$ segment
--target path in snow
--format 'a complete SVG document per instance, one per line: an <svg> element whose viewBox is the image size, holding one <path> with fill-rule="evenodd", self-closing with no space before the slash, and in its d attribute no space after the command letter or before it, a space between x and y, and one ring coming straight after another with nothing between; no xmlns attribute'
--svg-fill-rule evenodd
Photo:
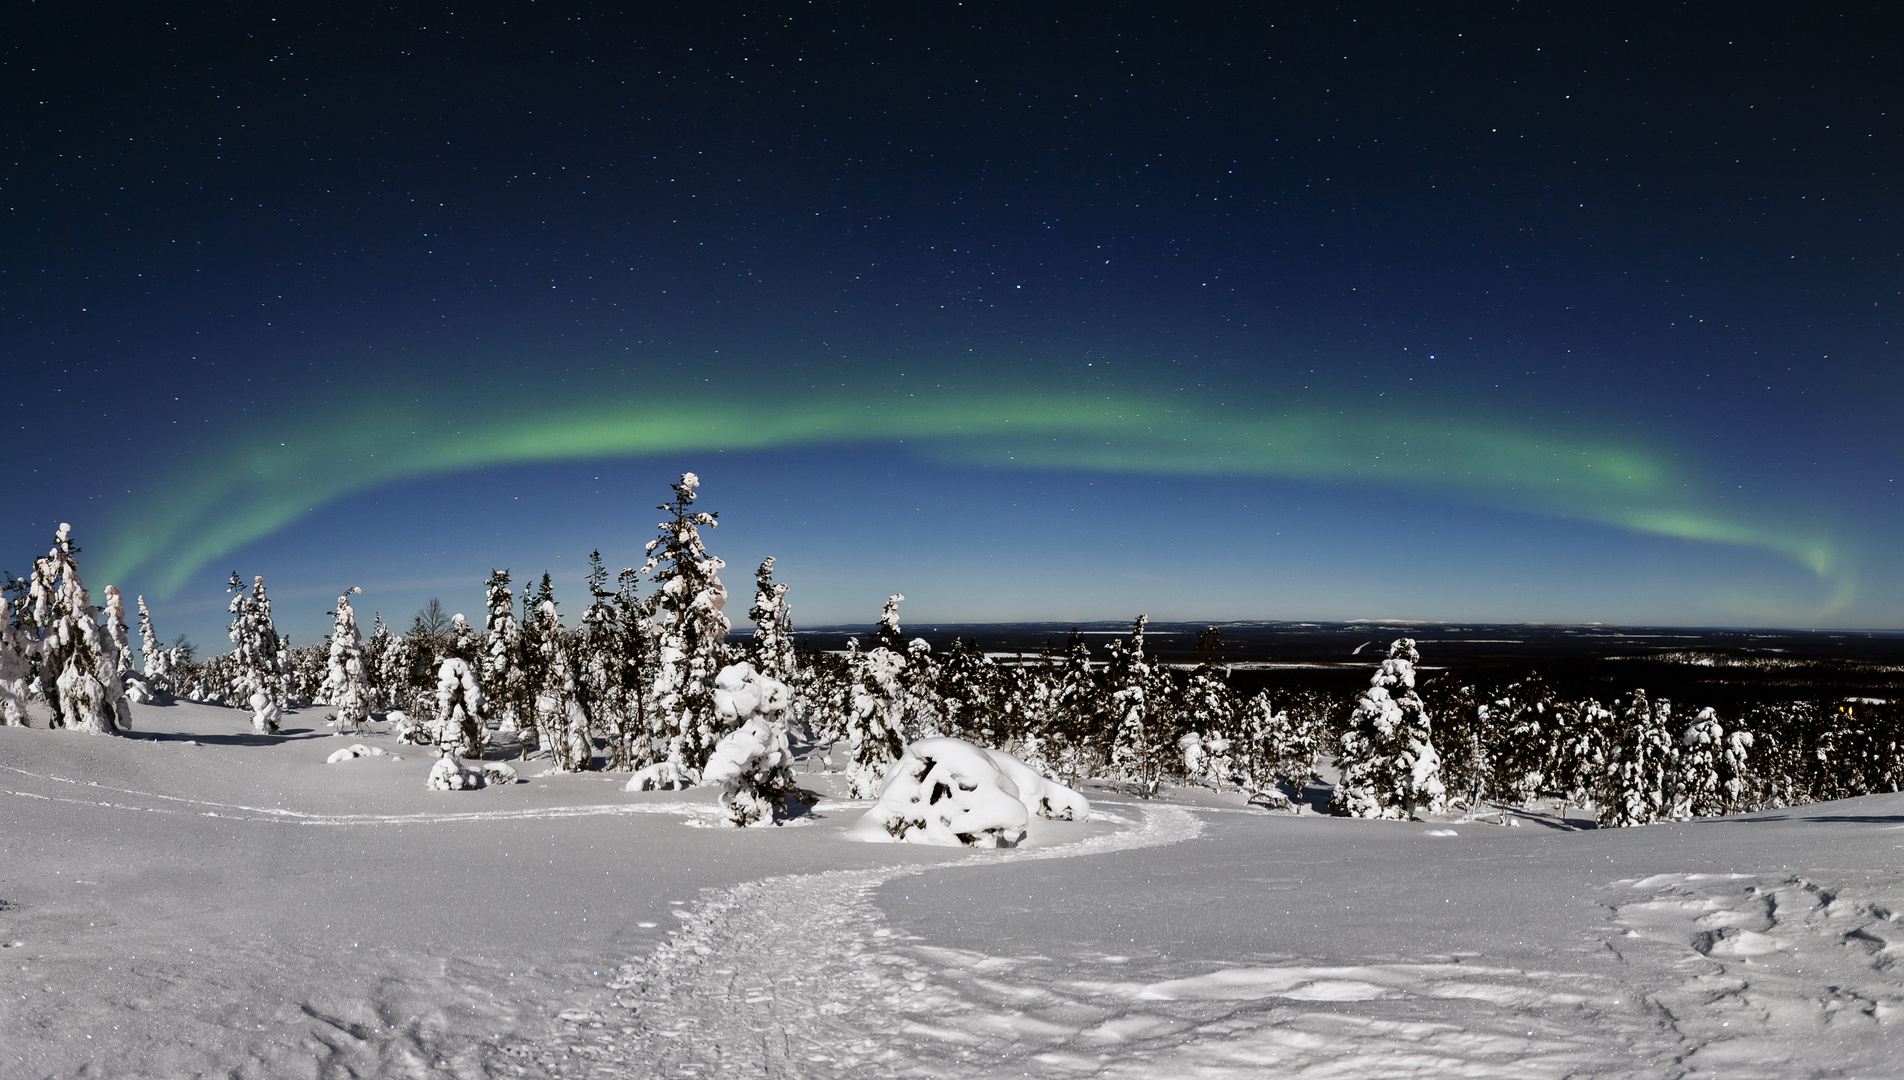
<svg viewBox="0 0 1904 1080"><path fill-rule="evenodd" d="M996 955L938 944L892 930L873 902L876 887L908 876L1159 846L1199 835L1199 823L1181 807L1147 806L1136 830L1060 847L908 867L785 876L728 889L689 913L673 940L648 959L623 966L609 994L564 1010L550 1039L515 1044L484 1062L494 1073L550 1076L1033 1077L1761 1077L1904 1076L1904 984L1891 966L1904 947L1897 874L1866 882L1856 896L1785 875L1670 873L1614 881L1595 890L1611 925L1578 925L1579 947L1558 950L1546 965L1488 955L1436 955L1362 963L1279 962L1240 966L1151 955Z"/></svg>
<svg viewBox="0 0 1904 1080"><path fill-rule="evenodd" d="M597 995L558 1014L559 1032L545 1040L505 1044L487 1063L494 1072L561 1076L714 1075L801 1077L908 1075L973 1075L974 1053L947 1060L943 1040L919 1018L934 1013L943 991L934 988L935 957L893 948L892 933L869 898L872 890L891 880L933 869L1080 857L1175 843L1200 835L1202 824L1180 807L1145 807L1137 827L1048 848L977 852L937 863L783 876L739 885L678 914L683 924L672 939L647 958L621 966L611 995ZM935 1057L946 1073L921 1063Z"/></svg>

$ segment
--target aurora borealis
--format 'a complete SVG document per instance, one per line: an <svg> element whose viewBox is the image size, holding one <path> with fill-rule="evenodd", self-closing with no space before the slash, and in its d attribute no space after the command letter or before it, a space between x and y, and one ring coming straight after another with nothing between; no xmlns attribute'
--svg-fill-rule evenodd
<svg viewBox="0 0 1904 1080"><path fill-rule="evenodd" d="M1885 8L1394 12L1386 6L1044 9L992 5L717 7L662 14L534 2L470 13L423 5L148 13L106 22L69 7L5 17L3 364L17 395L0 566L21 574L61 520L74 521L89 584L152 596L162 630L218 645L228 573L265 574L294 641L321 636L330 599L353 583L394 623L431 595L473 612L489 568L555 572L565 610L579 610L585 556L634 563L674 475L696 470L736 590L759 557L776 554L800 622L867 621L898 590L911 620L1389 618L1885 627L1904 625L1904 578L1892 567L1898 493L1898 78L1876 44L1899 30Z"/></svg>

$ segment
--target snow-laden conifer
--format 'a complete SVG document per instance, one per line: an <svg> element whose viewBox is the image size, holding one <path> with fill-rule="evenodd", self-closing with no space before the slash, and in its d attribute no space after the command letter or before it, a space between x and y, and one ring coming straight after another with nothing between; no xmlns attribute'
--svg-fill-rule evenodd
<svg viewBox="0 0 1904 1080"><path fill-rule="evenodd" d="M1058 746L1048 754L1066 775L1070 786L1075 788L1079 775L1089 775L1103 757L1102 723L1103 693L1092 667L1088 645L1075 627L1071 632L1053 694L1051 739Z"/></svg>
<svg viewBox="0 0 1904 1080"><path fill-rule="evenodd" d="M763 676L786 683L795 678L795 650L790 610L786 597L790 585L773 580L775 557L767 556L757 570L755 597L749 615L756 625L751 652L755 667Z"/></svg>
<svg viewBox="0 0 1904 1080"><path fill-rule="evenodd" d="M786 728L781 718L792 699L786 684L756 671L750 663L744 662L723 668L716 676L714 687L715 707L731 728L716 745L702 778L706 783L723 785L720 801L729 823L740 827L771 824L787 815L800 795L791 769L792 757Z"/></svg>
<svg viewBox="0 0 1904 1080"><path fill-rule="evenodd" d="M360 632L349 596L361 593L361 587L353 586L338 597L333 616L333 630L329 645L323 694L324 700L334 708L339 734L359 728L371 711L372 695Z"/></svg>
<svg viewBox="0 0 1904 1080"><path fill-rule="evenodd" d="M1287 803L1300 814L1302 790L1311 777L1319 742L1318 733L1303 711L1280 706L1266 690L1253 696L1238 712L1237 735L1233 752L1236 772L1249 792L1251 801L1279 807ZM1283 786L1290 788L1293 799L1282 791Z"/></svg>
<svg viewBox="0 0 1904 1080"><path fill-rule="evenodd" d="M541 604L531 628L531 645L538 659L536 719L541 745L548 750L554 766L563 771L583 771L592 767L593 749L588 718L578 699L579 685L565 632L553 599Z"/></svg>
<svg viewBox="0 0 1904 1080"><path fill-rule="evenodd" d="M228 609L233 618L228 634L233 646L232 656L235 665L234 684L227 693L231 700L248 703L251 696L262 690L275 702L282 704L285 694L285 685L282 644L273 625L271 602L267 595L262 575L256 575L249 596L240 576L234 570L227 589L234 595Z"/></svg>
<svg viewBox="0 0 1904 1080"><path fill-rule="evenodd" d="M1681 737L1673 819L1721 816L1738 809L1739 799L1746 785L1746 759L1754 741L1752 734L1742 730L1726 731L1712 708L1705 708L1698 713Z"/></svg>
<svg viewBox="0 0 1904 1080"><path fill-rule="evenodd" d="M173 691L173 673L179 659L177 651L163 646L154 628L149 610L142 595L137 598L142 660L142 672L149 684L156 690L169 693Z"/></svg>
<svg viewBox="0 0 1904 1080"><path fill-rule="evenodd" d="M439 668L435 692L436 704L435 742L459 758L481 759L484 753L486 700L473 670L466 660L454 656L444 659Z"/></svg>
<svg viewBox="0 0 1904 1080"><path fill-rule="evenodd" d="M1606 767L1599 819L1601 828L1642 826L1660 821L1668 815L1677 756L1672 730L1671 705L1666 699L1652 704L1643 690L1636 690L1618 712L1619 736Z"/></svg>
<svg viewBox="0 0 1904 1080"><path fill-rule="evenodd" d="M31 674L30 653L33 645L16 625L7 598L0 593L0 726L25 726L27 721L28 682Z"/></svg>
<svg viewBox="0 0 1904 1080"><path fill-rule="evenodd" d="M1553 693L1536 673L1507 688L1490 706L1493 733L1492 772L1495 796L1505 804L1529 806L1544 789L1552 785L1562 731L1562 714Z"/></svg>
<svg viewBox="0 0 1904 1080"><path fill-rule="evenodd" d="M1337 815L1371 818L1411 818L1422 812L1442 812L1446 795L1440 777L1440 758L1433 745L1429 717L1415 690L1415 664L1419 659L1413 639L1397 639L1372 678L1370 688L1359 699L1342 740L1339 761L1342 776L1331 798L1331 811Z"/></svg>
<svg viewBox="0 0 1904 1080"><path fill-rule="evenodd" d="M34 606L34 618L42 633L39 645L42 671L52 677L52 693L55 710L54 725L97 734L112 734L131 717L116 666L117 652L108 633L99 623L100 610L93 606L78 573L78 547L70 539L70 525L62 523L50 553L36 560L30 587Z"/></svg>
<svg viewBox="0 0 1904 1080"><path fill-rule="evenodd" d="M870 798L877 794L889 772L904 752L903 721L906 689L903 680L906 664L904 655L882 645L862 654L855 639L849 641L848 660L851 675L850 700L844 735L850 744L852 757L846 770L850 798Z"/></svg>
<svg viewBox="0 0 1904 1080"><path fill-rule="evenodd" d="M512 732L517 729L519 717L526 713L526 675L522 660L521 626L515 614L510 571L493 569L485 583L487 609L482 646L481 681L488 689L491 706L502 732Z"/></svg>
<svg viewBox="0 0 1904 1080"><path fill-rule="evenodd" d="M127 673L133 670L133 656L129 641L129 627L122 595L115 586L107 585L104 590L107 601L104 611L105 622L103 627L112 647L115 673L123 680Z"/></svg>
<svg viewBox="0 0 1904 1080"><path fill-rule="evenodd" d="M1114 778L1133 783L1140 798L1151 798L1158 792L1167 744L1159 741L1161 718L1158 711L1160 682L1144 653L1144 634L1148 616L1141 615L1135 620L1129 643L1113 643L1106 678L1111 716L1115 725L1109 756L1109 768Z"/></svg>
<svg viewBox="0 0 1904 1080"><path fill-rule="evenodd" d="M1180 725L1188 729L1177 739L1186 775L1192 781L1222 782L1230 778L1236 716L1240 704L1228 683L1226 670L1221 667L1220 629L1212 627L1200 632L1197 644L1199 664L1184 687L1180 702Z"/></svg>
<svg viewBox="0 0 1904 1080"><path fill-rule="evenodd" d="M731 625L723 610L728 594L717 573L727 564L707 551L699 529L717 527L717 514L692 510L701 481L694 473L685 473L672 487L676 498L658 508L670 514L659 526L659 536L646 545L647 558L641 570L659 585L648 624L655 643L654 708L668 735L668 759L697 772L703 769L714 746L726 728L713 707L712 680L723 665L724 642Z"/></svg>

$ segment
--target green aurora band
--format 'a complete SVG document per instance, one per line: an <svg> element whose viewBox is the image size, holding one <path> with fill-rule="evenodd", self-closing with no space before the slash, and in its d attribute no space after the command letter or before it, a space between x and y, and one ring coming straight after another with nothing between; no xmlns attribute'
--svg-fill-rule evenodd
<svg viewBox="0 0 1904 1080"><path fill-rule="evenodd" d="M659 453L902 442L913 451L954 464L1138 474L1268 477L1413 489L1500 509L1609 525L1640 533L1776 552L1811 570L1826 588L1825 611L1848 604L1855 588L1844 560L1830 541L1697 505L1689 482L1646 453L1485 425L1371 413L1366 407L1271 416L1183 399L1002 391L995 394L948 393L874 401L814 398L747 404L698 400L551 409L494 421L495 412L432 416L420 411L353 409L347 418L322 418L234 442L231 449L158 490L106 546L104 580L121 581L142 570L169 595L202 568L247 543L269 535L341 497L397 481L511 464L639 456Z"/></svg>

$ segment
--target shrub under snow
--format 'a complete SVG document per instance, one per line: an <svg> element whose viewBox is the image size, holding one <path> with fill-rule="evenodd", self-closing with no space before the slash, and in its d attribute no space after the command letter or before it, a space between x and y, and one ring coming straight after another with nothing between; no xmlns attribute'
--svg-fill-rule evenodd
<svg viewBox="0 0 1904 1080"><path fill-rule="evenodd" d="M1088 813L1088 802L1071 790L1043 778L1012 757L954 738L920 739L909 746L893 769L876 805L851 831L859 839L974 847L1013 847L1023 840L1032 810L1051 817L1073 817ZM1020 779L1032 793L1021 792Z"/></svg>

